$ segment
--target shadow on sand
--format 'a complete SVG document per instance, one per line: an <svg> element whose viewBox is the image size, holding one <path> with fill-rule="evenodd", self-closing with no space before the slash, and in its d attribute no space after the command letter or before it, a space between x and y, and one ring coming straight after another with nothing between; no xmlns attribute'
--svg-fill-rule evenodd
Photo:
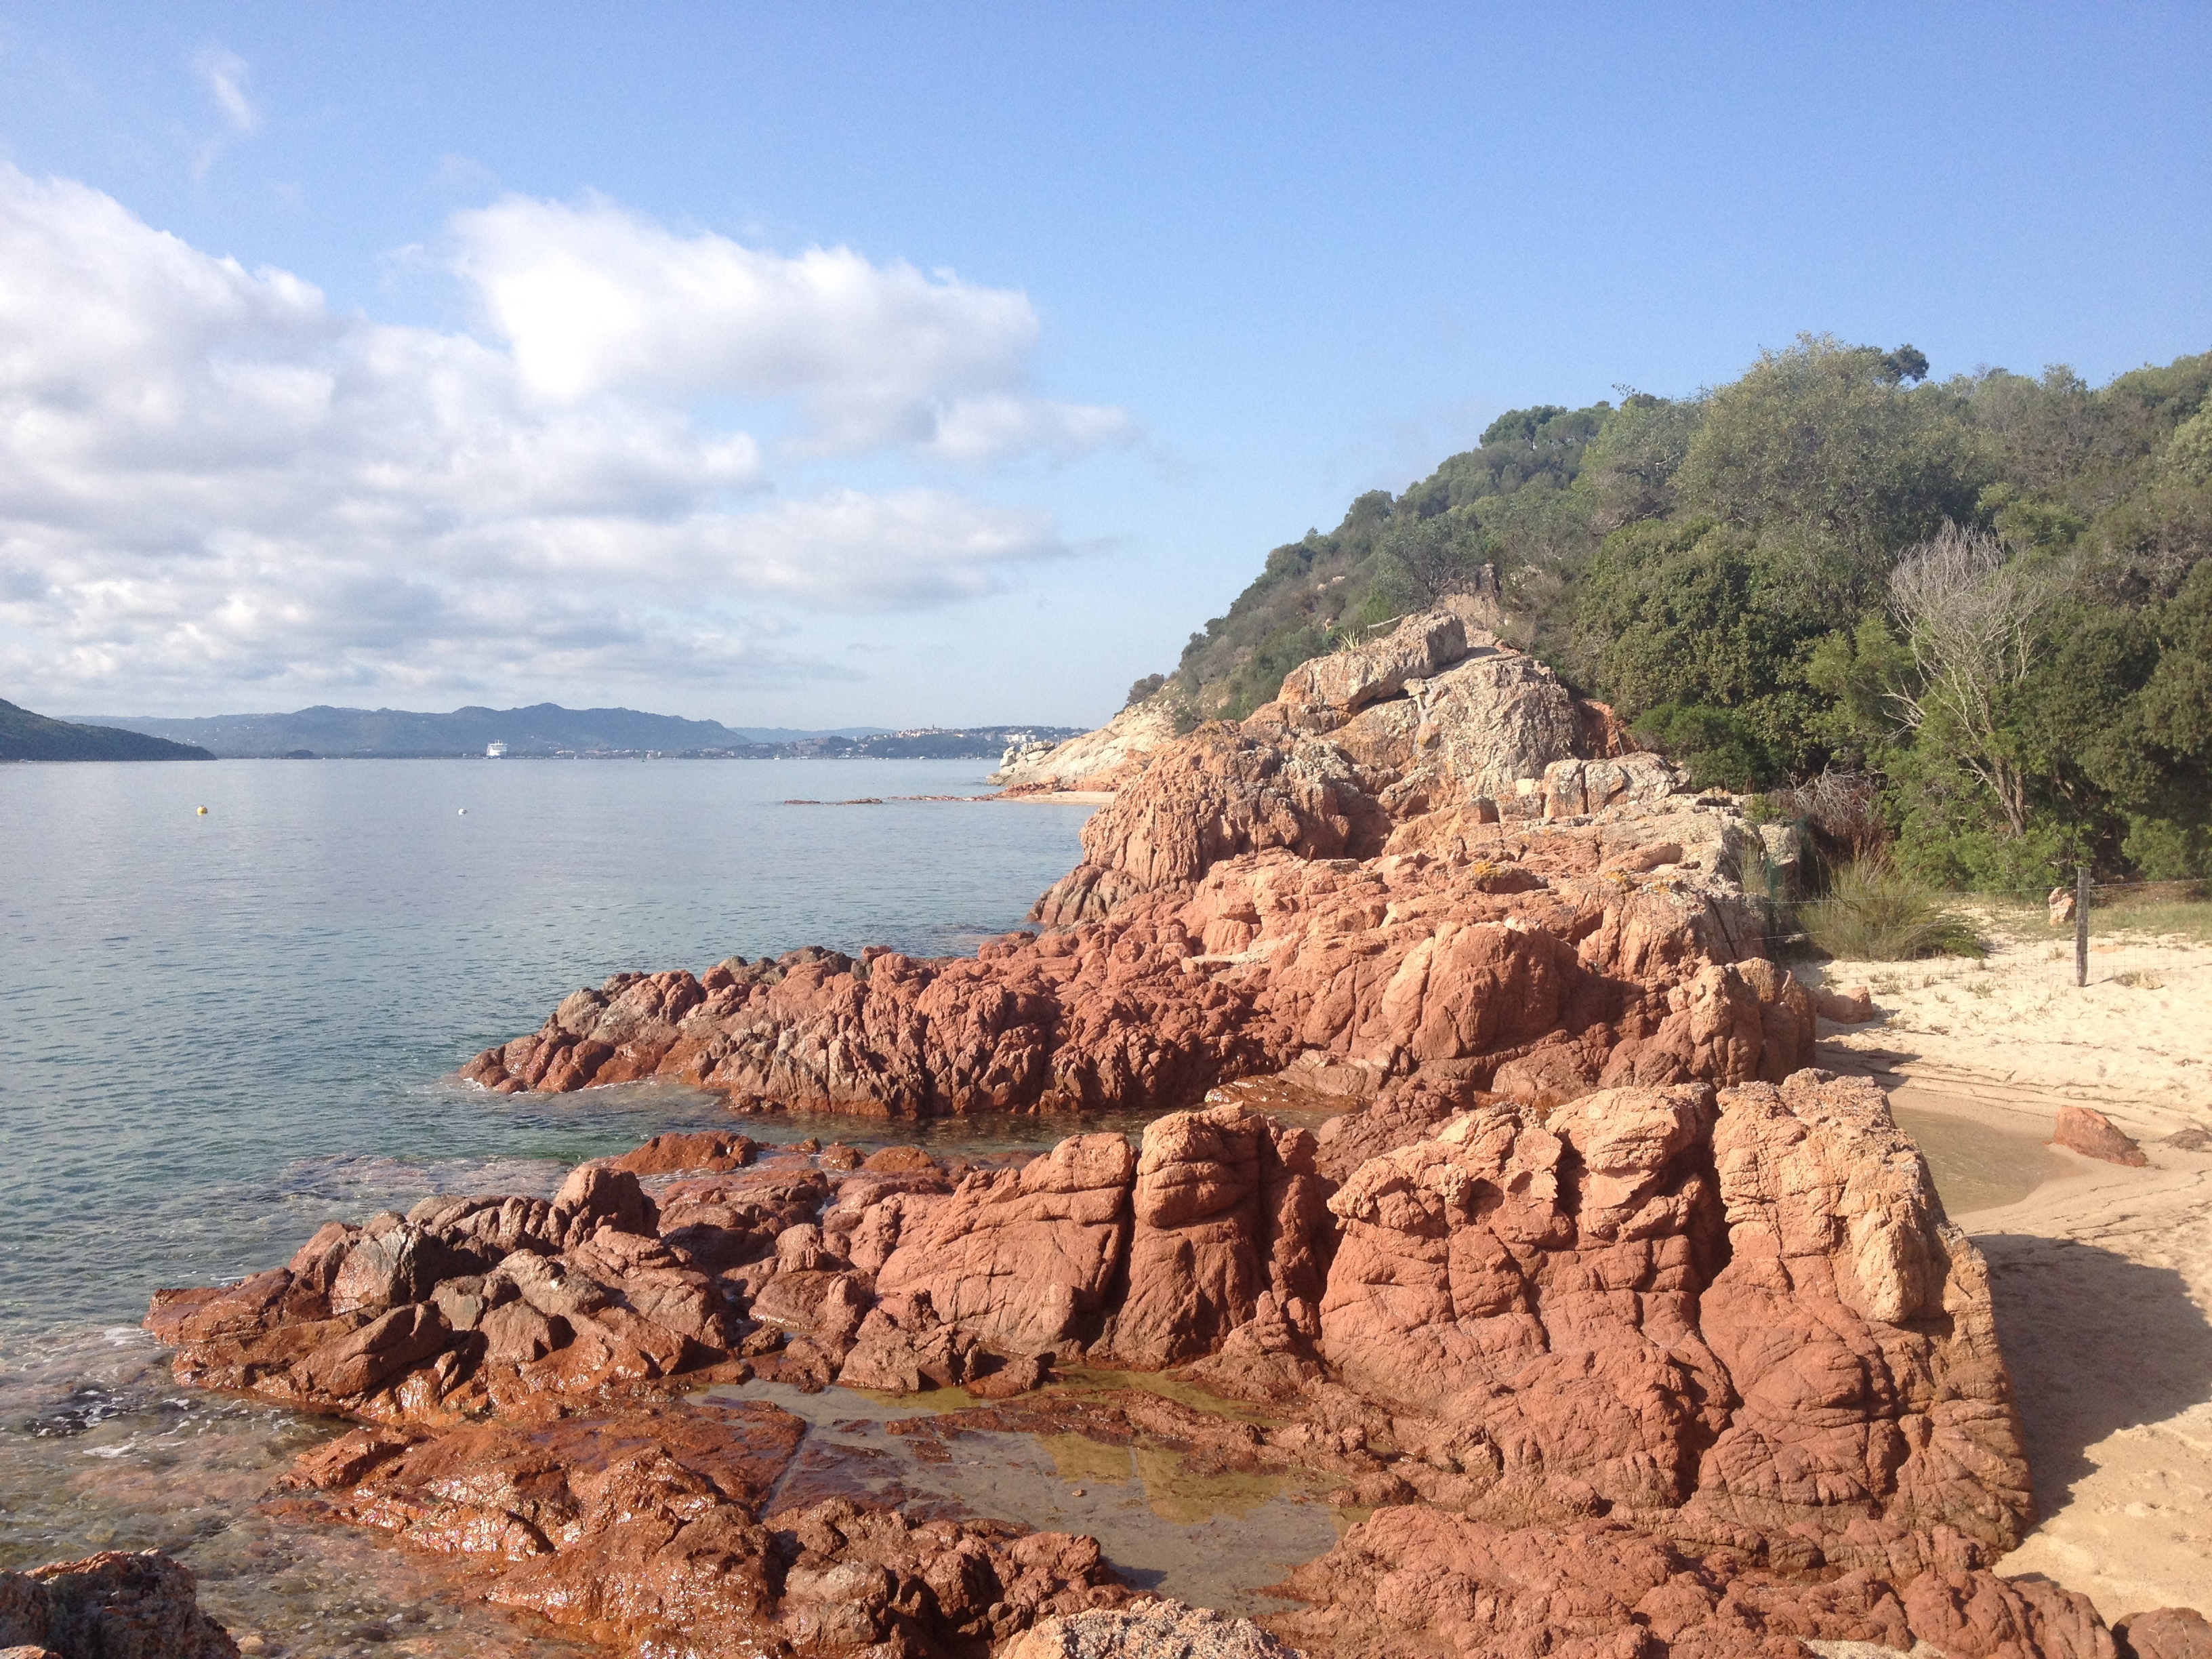
<svg viewBox="0 0 2212 1659"><path fill-rule="evenodd" d="M2022 1234L1996 1233L1975 1237L1992 1270L1995 1314L2001 1344L2014 1382L2039 1511L2047 1516L2063 1504L2075 1483L2093 1470L2086 1449L2122 1429L2161 1420L2212 1397L2212 1326L2191 1299L2182 1277L2173 1270L2142 1265L2094 1245Z"/></svg>

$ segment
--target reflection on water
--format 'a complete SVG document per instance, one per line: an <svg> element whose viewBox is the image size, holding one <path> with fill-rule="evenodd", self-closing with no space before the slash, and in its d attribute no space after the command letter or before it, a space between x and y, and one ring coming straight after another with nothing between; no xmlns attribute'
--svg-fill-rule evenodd
<svg viewBox="0 0 2212 1659"><path fill-rule="evenodd" d="M1891 1102L1893 1117L1920 1147L1947 1212L1953 1218L2017 1203L2045 1182L2068 1173L2065 1163L2034 1134L1995 1127L1976 1119L1912 1105L1911 1096L1903 1092Z"/></svg>
<svg viewBox="0 0 2212 1659"><path fill-rule="evenodd" d="M708 1397L769 1400L809 1422L808 1438L772 1502L781 1507L843 1493L901 1504L909 1515L971 1514L1097 1537L1108 1559L1133 1583L1195 1603L1249 1614L1287 1605L1254 1592L1334 1545L1342 1517L1297 1474L1200 1470L1182 1453L1163 1448L1104 1443L1073 1431L1043 1435L954 1428L944 1435L898 1432L892 1426L963 1409L974 1401L957 1389L898 1398L836 1389L810 1396L787 1385L756 1382L708 1390ZM1082 1393L1139 1381L1138 1374L1079 1373L1047 1393ZM1189 1389L1212 1407L1227 1404Z"/></svg>

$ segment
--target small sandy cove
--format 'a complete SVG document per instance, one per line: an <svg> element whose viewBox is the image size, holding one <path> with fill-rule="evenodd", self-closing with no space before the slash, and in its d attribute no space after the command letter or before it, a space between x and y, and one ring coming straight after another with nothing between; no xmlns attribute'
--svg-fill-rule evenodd
<svg viewBox="0 0 2212 1659"><path fill-rule="evenodd" d="M2150 1167L2123 1168L2062 1151L2050 1154L2051 1177L2020 1201L1955 1213L1991 1262L2002 1343L2014 1377L2043 1522L2000 1571L2040 1574L2092 1597L2108 1620L2156 1605L2190 1605L2212 1615L2212 947L2176 937L2123 936L2095 941L2087 987L2075 987L2071 932L1994 915L1981 919L1995 949L1986 961L1828 964L1808 976L1874 988L1877 1020L1859 1028L1821 1024L1820 1065L1876 1078L1904 1117L1940 1114L1960 1133L1978 1124L1994 1156L2041 1158L2026 1137L2048 1140L2058 1104L2093 1105L2142 1143Z"/></svg>

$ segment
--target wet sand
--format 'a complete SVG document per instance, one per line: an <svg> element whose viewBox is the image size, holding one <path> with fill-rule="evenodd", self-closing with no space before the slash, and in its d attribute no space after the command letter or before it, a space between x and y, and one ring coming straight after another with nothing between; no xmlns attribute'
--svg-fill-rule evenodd
<svg viewBox="0 0 2212 1659"><path fill-rule="evenodd" d="M2081 1096L2034 1097L2009 1079L1999 1053L1975 1092L1936 1089L1881 1073L1900 1122L1919 1140L1946 1207L1990 1261L2001 1342L2013 1375L2041 1521L2021 1547L1995 1565L2005 1574L2038 1573L2091 1597L2108 1621L2156 1606L2189 1605L2212 1615L2212 1155L2145 1139L2148 1169L2116 1167L2045 1145L2057 1105ZM2115 1103L2108 1115L2145 1137L2155 1132L2143 1117ZM1820 1064L1852 1070L1849 1051L1824 1042Z"/></svg>

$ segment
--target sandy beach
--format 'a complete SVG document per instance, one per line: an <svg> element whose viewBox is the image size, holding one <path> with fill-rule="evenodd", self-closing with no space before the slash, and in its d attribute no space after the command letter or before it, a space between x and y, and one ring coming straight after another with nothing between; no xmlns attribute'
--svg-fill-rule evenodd
<svg viewBox="0 0 2212 1659"><path fill-rule="evenodd" d="M2188 1130L2212 1128L2212 1071L2203 1036L2212 1030L2212 949L2185 940L2127 936L2098 941L2087 987L2073 985L2070 940L1995 929L1989 958L1910 963L1833 963L1812 976L1875 988L1878 1019L1865 1027L1821 1025L1820 1064L1876 1077L1905 1120L1983 1131L1996 1163L2018 1164L2028 1136L2047 1140L2058 1104L2091 1104L2142 1141L2150 1167L2127 1169L2051 1148L2044 1182L2014 1202L1954 1212L1991 1262L2002 1343L2014 1378L2042 1521L2021 1547L1996 1565L2006 1574L2037 1573L2090 1596L2108 1620L2159 1605L2189 1605L2212 1614L2212 1151L2193 1149Z"/></svg>

